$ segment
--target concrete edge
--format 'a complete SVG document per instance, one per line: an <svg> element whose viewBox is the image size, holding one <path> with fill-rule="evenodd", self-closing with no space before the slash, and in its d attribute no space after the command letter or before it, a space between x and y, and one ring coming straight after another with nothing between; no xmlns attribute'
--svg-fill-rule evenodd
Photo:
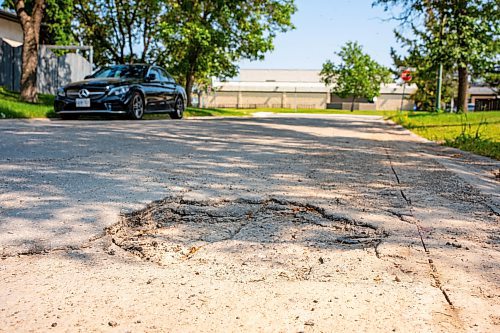
<svg viewBox="0 0 500 333"><path fill-rule="evenodd" d="M491 175L488 175L485 170L481 170L468 163L465 159L493 165L493 170L500 170L500 162L491 158L454 148L441 145L434 141L422 137L414 133L402 126L388 119L384 119L390 126L404 132L418 142L438 150L439 155L434 151L429 151L425 153L419 152L433 159L447 169L452 172L478 190L489 198L491 202L486 203L489 207L496 215L500 216L500 182ZM459 155L464 157L451 157L454 155Z"/></svg>

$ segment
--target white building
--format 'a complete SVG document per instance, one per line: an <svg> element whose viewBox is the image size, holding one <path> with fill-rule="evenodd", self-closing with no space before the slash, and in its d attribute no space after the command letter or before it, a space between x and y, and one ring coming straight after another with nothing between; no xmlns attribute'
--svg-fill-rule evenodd
<svg viewBox="0 0 500 333"><path fill-rule="evenodd" d="M243 108L248 107L291 108L325 108L330 98L330 93L328 88L324 84L320 82L319 71L313 70L241 70L239 76L233 80L225 82L214 82L213 86L213 90L206 98L206 106L215 107L238 107Z"/></svg>
<svg viewBox="0 0 500 333"><path fill-rule="evenodd" d="M207 96L203 96L201 104L206 107L256 108L254 107L279 108L325 109L328 108L349 109L351 105L351 99L342 99L330 93L330 88L320 81L320 70L277 70L257 69L249 70L242 69L238 77L226 82L217 81L213 83L213 89ZM355 109L376 110L396 110L400 108L403 89L401 85L392 84L381 87L381 96L374 102L362 99L356 99ZM409 110L413 110L413 102L409 99L404 99L403 108ZM417 88L408 85L404 90L407 97Z"/></svg>

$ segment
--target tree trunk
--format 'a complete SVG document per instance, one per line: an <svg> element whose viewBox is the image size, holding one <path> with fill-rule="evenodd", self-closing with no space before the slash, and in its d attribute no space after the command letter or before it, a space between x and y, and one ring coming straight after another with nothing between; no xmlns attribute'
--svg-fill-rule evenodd
<svg viewBox="0 0 500 333"><path fill-rule="evenodd" d="M21 87L21 92L20 96L21 100L32 103L37 103L37 74L38 52L38 42L35 38L33 28L32 26L24 30L22 53L22 64Z"/></svg>
<svg viewBox="0 0 500 333"><path fill-rule="evenodd" d="M353 95L351 103L351 107L350 111L353 112L354 110L354 104L356 96Z"/></svg>
<svg viewBox="0 0 500 333"><path fill-rule="evenodd" d="M192 91L194 80L194 75L190 72L189 71L186 75L186 85L185 89L187 97L187 101L186 102L188 107L191 107L192 105Z"/></svg>
<svg viewBox="0 0 500 333"><path fill-rule="evenodd" d="M468 110L467 96L468 86L468 71L466 66L459 66L458 71L458 91L457 108L458 112L467 112Z"/></svg>
<svg viewBox="0 0 500 333"><path fill-rule="evenodd" d="M37 102L37 88L36 84L37 78L38 52L39 46L39 37L40 27L43 15L43 11L45 0L35 0L33 7L31 17L27 14L24 0L17 0L15 3L17 15L20 19L23 32L22 72L21 77L21 92L20 96L21 100L32 103Z"/></svg>

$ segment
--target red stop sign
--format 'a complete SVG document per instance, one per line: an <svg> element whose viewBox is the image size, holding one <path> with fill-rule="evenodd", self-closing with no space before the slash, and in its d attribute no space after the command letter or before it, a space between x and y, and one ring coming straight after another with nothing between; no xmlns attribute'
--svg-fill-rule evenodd
<svg viewBox="0 0 500 333"><path fill-rule="evenodd" d="M412 80L411 71L409 70L404 70L401 75L401 79L406 82L410 82Z"/></svg>

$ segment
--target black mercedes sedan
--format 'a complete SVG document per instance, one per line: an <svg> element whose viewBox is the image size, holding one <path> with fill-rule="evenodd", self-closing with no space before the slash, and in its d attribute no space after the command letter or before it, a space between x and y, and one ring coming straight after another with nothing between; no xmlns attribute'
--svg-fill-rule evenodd
<svg viewBox="0 0 500 333"><path fill-rule="evenodd" d="M115 65L102 68L93 74L88 76L82 81L72 83L58 89L54 104L55 111L62 119L74 119L83 114L109 114L126 115L131 118L137 120L141 119L145 113L168 113L172 119L182 119L186 103L186 94L184 88L175 82L175 80L162 67L143 64L132 64L130 65Z"/></svg>

